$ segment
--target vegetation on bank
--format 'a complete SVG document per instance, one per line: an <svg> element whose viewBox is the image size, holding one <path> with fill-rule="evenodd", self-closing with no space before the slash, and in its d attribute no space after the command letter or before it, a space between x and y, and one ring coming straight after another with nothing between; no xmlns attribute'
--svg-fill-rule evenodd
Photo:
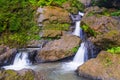
<svg viewBox="0 0 120 80"><path fill-rule="evenodd" d="M87 25L83 23L82 23L81 27L87 34L88 32L88 36L94 36L94 37L98 34L96 32Z"/></svg>
<svg viewBox="0 0 120 80"><path fill-rule="evenodd" d="M107 51L113 54L120 54L120 47L113 47L107 50Z"/></svg>
<svg viewBox="0 0 120 80"><path fill-rule="evenodd" d="M14 0L11 1L7 0L8 1L4 0L0 0L0 44L4 44L8 45L12 47L22 47L26 45L28 41L35 39L40 39L39 35L38 34L40 30L35 21L35 14L37 7L42 6L40 7L45 6L57 6L62 7L62 4L66 2L68 2L66 1L73 3L71 4L74 8L75 6L78 10L82 10L83 6L82 4L79 5L77 0L47 0L48 1L44 0L21 0L23 1L17 0L18 1ZM67 24L63 24L61 28L62 29L68 30L68 27L64 28L64 26L68 25ZM73 10L71 9L70 9L71 11Z"/></svg>

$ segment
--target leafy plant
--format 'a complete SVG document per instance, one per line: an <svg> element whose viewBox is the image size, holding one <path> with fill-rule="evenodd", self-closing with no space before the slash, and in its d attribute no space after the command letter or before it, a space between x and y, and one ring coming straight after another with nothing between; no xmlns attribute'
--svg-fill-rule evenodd
<svg viewBox="0 0 120 80"><path fill-rule="evenodd" d="M7 0L8 1L4 0L0 0L0 44L5 44L13 47L15 46L16 48L16 46L20 47L26 45L29 40L36 39L40 39L39 34L38 36L39 28L40 27L37 27L35 22L34 19L34 15L35 9L33 5L31 5L37 2L34 2L38 0L31 0L31 3L30 0L26 1L26 0L19 1L21 0L11 0L13 1Z"/></svg>
<svg viewBox="0 0 120 80"><path fill-rule="evenodd" d="M120 47L113 47L107 50L107 51L113 54L120 54Z"/></svg>
<svg viewBox="0 0 120 80"><path fill-rule="evenodd" d="M113 16L120 16L120 10L118 10L116 11L111 13L110 15Z"/></svg>
<svg viewBox="0 0 120 80"><path fill-rule="evenodd" d="M81 27L85 32L90 34L92 36L96 36L97 33L88 26L85 24L84 23Z"/></svg>
<svg viewBox="0 0 120 80"><path fill-rule="evenodd" d="M71 51L72 53L76 53L78 50L79 46L72 48Z"/></svg>

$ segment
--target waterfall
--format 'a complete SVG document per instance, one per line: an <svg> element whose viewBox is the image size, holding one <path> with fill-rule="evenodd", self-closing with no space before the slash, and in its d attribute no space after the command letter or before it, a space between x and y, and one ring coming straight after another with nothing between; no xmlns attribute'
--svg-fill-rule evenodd
<svg viewBox="0 0 120 80"><path fill-rule="evenodd" d="M87 60L84 60L87 58L87 54L86 56L87 50L85 46L85 42L82 42L81 45L78 50L73 60L73 62L81 64L85 63L83 62Z"/></svg>
<svg viewBox="0 0 120 80"><path fill-rule="evenodd" d="M80 38L80 29L81 31L80 25L80 21L76 21L75 23L75 27L76 27L73 33L73 35L79 36Z"/></svg>
<svg viewBox="0 0 120 80"><path fill-rule="evenodd" d="M81 65L86 61L88 60L88 51L86 45L87 45L86 38L84 31L81 29L80 24L81 20L80 22L81 18L76 18L76 15L75 17L71 15L73 22L75 22L75 29L73 33L72 34L77 36L80 37L83 42L82 41L81 45L78 50L72 62L68 63L64 66L62 67L66 69L66 67L68 67L67 70L73 70L77 69L77 67ZM81 17L85 14L84 13L79 12L77 16L79 17L80 15ZM79 19L79 20L78 21L78 19Z"/></svg>
<svg viewBox="0 0 120 80"><path fill-rule="evenodd" d="M26 66L30 64L30 62L28 58L28 53L26 52L20 52L16 54L15 59L13 65L22 66Z"/></svg>
<svg viewBox="0 0 120 80"><path fill-rule="evenodd" d="M30 65L31 65L31 63L28 57L29 57L29 56L28 52L18 52L15 57L13 64L7 66L3 66L3 68L7 69L11 69L18 70L25 68Z"/></svg>

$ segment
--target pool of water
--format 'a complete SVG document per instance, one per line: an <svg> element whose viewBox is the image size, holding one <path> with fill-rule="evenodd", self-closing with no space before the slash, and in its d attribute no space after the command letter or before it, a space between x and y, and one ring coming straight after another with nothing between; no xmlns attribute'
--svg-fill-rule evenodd
<svg viewBox="0 0 120 80"><path fill-rule="evenodd" d="M60 63L56 62L54 63L44 63L32 66L31 67L33 70L37 72L38 71L39 72L43 72L41 73L46 75L44 76L48 79L46 80L89 80L78 76L77 75L73 67L72 69L69 63L68 65L68 62L58 62ZM74 68L74 65L73 66Z"/></svg>

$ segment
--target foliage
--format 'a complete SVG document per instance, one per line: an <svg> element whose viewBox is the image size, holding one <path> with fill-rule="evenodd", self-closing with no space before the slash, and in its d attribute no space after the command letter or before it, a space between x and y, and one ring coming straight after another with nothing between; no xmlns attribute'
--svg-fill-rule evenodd
<svg viewBox="0 0 120 80"><path fill-rule="evenodd" d="M109 66L113 64L112 60L108 57L106 57L105 60L105 66Z"/></svg>
<svg viewBox="0 0 120 80"><path fill-rule="evenodd" d="M30 3L33 3L31 4L35 6L39 6L43 7L44 6L57 5L59 6L63 4L62 3L66 2L68 0L29 0Z"/></svg>
<svg viewBox="0 0 120 80"><path fill-rule="evenodd" d="M46 30L67 30L65 31L69 30L69 28L70 24L64 23L58 23L54 24L52 23L47 25L43 28Z"/></svg>
<svg viewBox="0 0 120 80"><path fill-rule="evenodd" d="M120 47L113 47L107 50L107 51L113 54L119 54L120 52Z"/></svg>
<svg viewBox="0 0 120 80"><path fill-rule="evenodd" d="M72 48L71 51L72 53L76 53L78 50L79 46Z"/></svg>
<svg viewBox="0 0 120 80"><path fill-rule="evenodd" d="M120 10L118 10L116 11L111 13L110 15L113 16L120 16Z"/></svg>
<svg viewBox="0 0 120 80"><path fill-rule="evenodd" d="M9 1L11 0L0 0L0 36L1 34L0 40L0 44L6 44L12 46L14 45L14 46L21 46L26 44L28 40L32 40L34 37L34 39L39 37L38 35L39 29L36 25L36 24L34 20L34 14L35 10L34 6L31 5L29 1L23 0L22 1L18 0L17 1L15 0ZM15 45L13 44L17 44Z"/></svg>
<svg viewBox="0 0 120 80"><path fill-rule="evenodd" d="M87 14L87 17L96 15L97 16L102 16L102 15L106 16L110 16L110 11L107 9L103 9L103 11L92 11Z"/></svg>
<svg viewBox="0 0 120 80"><path fill-rule="evenodd" d="M81 27L85 32L90 34L92 36L96 36L97 33L87 25L85 24L84 23Z"/></svg>

